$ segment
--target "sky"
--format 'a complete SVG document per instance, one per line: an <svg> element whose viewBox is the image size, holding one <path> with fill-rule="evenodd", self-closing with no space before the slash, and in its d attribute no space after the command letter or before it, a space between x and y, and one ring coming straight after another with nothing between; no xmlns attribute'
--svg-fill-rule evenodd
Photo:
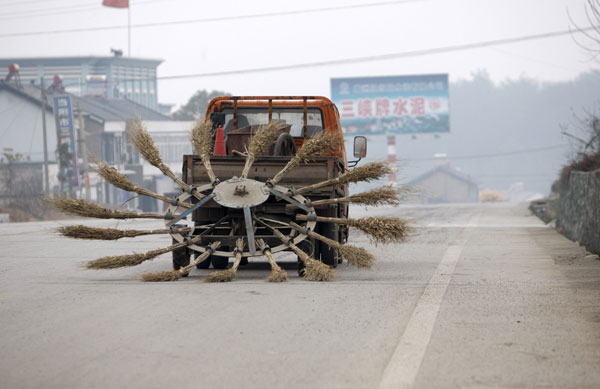
<svg viewBox="0 0 600 389"><path fill-rule="evenodd" d="M159 78L174 76L292 65L447 47L568 30L574 27L568 16L579 26L587 26L584 0L418 0L408 1L330 0L291 2L259 0L249 1L138 0L131 2L131 57L164 59L158 70ZM470 78L475 71L486 70L496 84L526 76L542 82L569 80L597 66L587 52L579 46L571 35L427 55L276 71L204 77L159 80L159 102L181 105L198 89L221 90L237 95L330 95L330 78L447 73L451 81ZM128 56L128 10L103 7L100 0L0 0L0 58L59 56L110 55L110 48L122 49ZM141 27L135 25L196 19L221 19L217 21ZM54 34L54 30L95 28L103 26L122 26L118 29ZM19 36L13 34L43 32L37 35ZM277 13L273 16L251 16Z"/></svg>

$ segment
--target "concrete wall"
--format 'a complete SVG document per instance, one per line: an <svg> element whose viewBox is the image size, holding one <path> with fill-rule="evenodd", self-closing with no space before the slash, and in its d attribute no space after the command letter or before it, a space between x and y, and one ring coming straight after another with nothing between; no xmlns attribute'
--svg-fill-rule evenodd
<svg viewBox="0 0 600 389"><path fill-rule="evenodd" d="M584 245L589 251L600 254L600 169L590 173L582 172L571 172L570 176L568 189L563 191L560 195L557 226L565 236Z"/></svg>
<svg viewBox="0 0 600 389"><path fill-rule="evenodd" d="M34 161L43 161L43 134L41 106L5 90L0 91L0 151L4 148L12 148L14 153L20 153ZM52 112L46 112L48 157L51 162L56 160L55 153L57 144L55 122Z"/></svg>

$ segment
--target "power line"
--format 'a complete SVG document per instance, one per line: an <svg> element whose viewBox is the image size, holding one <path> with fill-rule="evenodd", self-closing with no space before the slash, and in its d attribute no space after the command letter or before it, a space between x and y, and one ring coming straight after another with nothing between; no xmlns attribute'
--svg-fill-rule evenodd
<svg viewBox="0 0 600 389"><path fill-rule="evenodd" d="M138 81L151 81L155 80L164 81L180 79L223 76L289 70L327 66L388 60L446 53L458 51L474 49L498 45L502 45L540 39L543 39L588 31L594 29L593 27L576 30L565 30L524 36L471 43L426 49L385 54L372 56L356 57L324 61L256 68L189 74L160 76L156 77L144 78L118 79L117 82Z"/></svg>
<svg viewBox="0 0 600 389"><path fill-rule="evenodd" d="M212 72L180 75L162 76L157 77L158 80L166 80L190 78L212 77L216 76L233 75L298 69L347 64L360 63L396 59L438 54L466 50L527 41L562 36L595 29L591 27L574 31L570 30L566 30L509 38L485 41L449 46L393 53L379 55L348 58L314 62L247 69Z"/></svg>
<svg viewBox="0 0 600 389"><path fill-rule="evenodd" d="M447 156L446 159L451 160L476 159L482 159L515 155L519 154L540 152L557 149L563 148L569 145L565 144L560 144L556 145L548 146L536 148L523 149L506 152L486 154L471 155L459 156L451 157L453 156ZM438 158L432 157L426 158L406 158L407 160L414 161L431 161L438 160Z"/></svg>
<svg viewBox="0 0 600 389"><path fill-rule="evenodd" d="M96 3L94 4L85 4L57 7L35 10L25 10L17 11L12 14L0 13L0 20L10 20L53 15L60 15L72 13L80 13L90 11L97 11L105 8ZM140 1L132 4L133 6L146 5L169 0L148 0L144 1Z"/></svg>
<svg viewBox="0 0 600 389"><path fill-rule="evenodd" d="M426 1L428 0L398 0L396 1L386 1L374 3L360 4L331 7L326 7L303 10L285 11L256 14L207 18L173 21L136 24L131 25L131 28L145 28L163 26L188 24L207 23L226 21L237 20L283 16L344 10L376 7ZM129 28L127 25L115 25L113 26L108 26L90 27L67 29L16 33L0 34L0 38L41 35L70 33L99 31L123 29Z"/></svg>

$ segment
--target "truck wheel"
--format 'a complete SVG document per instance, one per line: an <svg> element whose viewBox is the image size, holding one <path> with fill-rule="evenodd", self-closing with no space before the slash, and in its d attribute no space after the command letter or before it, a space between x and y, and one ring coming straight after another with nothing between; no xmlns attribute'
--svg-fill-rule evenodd
<svg viewBox="0 0 600 389"><path fill-rule="evenodd" d="M320 254L321 261L327 265L333 267L333 268L337 267L338 262L336 250L332 249L328 245L324 244L319 244ZM324 236L337 242L338 240L338 236L337 225L334 223L319 223L319 233Z"/></svg>
<svg viewBox="0 0 600 389"><path fill-rule="evenodd" d="M207 269L210 267L211 261L210 256L203 261L197 264L196 267L198 269ZM201 253L195 252L194 256L195 256L196 259L200 254Z"/></svg>
<svg viewBox="0 0 600 389"><path fill-rule="evenodd" d="M278 138L275 145L273 155L276 156L292 156L296 154L296 146L293 137L288 133L281 133Z"/></svg>
<svg viewBox="0 0 600 389"><path fill-rule="evenodd" d="M174 270L178 270L182 267L189 265L190 261L190 255L188 249L184 247L185 248L178 249L173 251L172 254L172 258L173 266ZM173 244L177 243L173 238ZM187 277L187 274L183 275Z"/></svg>
<svg viewBox="0 0 600 389"><path fill-rule="evenodd" d="M211 261L214 269L226 269L228 265L229 259L228 257L218 256L212 255L210 258Z"/></svg>

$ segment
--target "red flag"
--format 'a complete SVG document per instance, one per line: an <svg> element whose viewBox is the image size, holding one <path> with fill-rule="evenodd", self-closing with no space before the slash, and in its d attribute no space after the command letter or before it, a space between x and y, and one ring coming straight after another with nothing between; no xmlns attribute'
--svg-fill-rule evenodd
<svg viewBox="0 0 600 389"><path fill-rule="evenodd" d="M103 0L102 4L105 6L109 7L122 8L129 8L129 0Z"/></svg>

